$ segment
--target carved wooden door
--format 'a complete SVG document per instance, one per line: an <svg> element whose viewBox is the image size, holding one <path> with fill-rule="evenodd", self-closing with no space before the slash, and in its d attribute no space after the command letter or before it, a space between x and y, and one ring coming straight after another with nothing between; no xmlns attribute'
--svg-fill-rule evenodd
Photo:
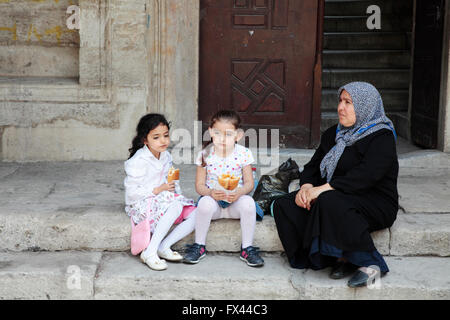
<svg viewBox="0 0 450 320"><path fill-rule="evenodd" d="M280 129L281 146L292 147L312 147L318 143L320 132L321 48L323 12L323 0L201 0L201 29L199 115L200 120L207 124L211 116L220 109L232 109L238 112L242 118L245 129L250 128Z"/></svg>
<svg viewBox="0 0 450 320"><path fill-rule="evenodd" d="M414 143L423 147L433 149L437 147L440 91L441 72L445 8L445 0L416 0L414 62L412 88L411 127L411 138Z"/></svg>

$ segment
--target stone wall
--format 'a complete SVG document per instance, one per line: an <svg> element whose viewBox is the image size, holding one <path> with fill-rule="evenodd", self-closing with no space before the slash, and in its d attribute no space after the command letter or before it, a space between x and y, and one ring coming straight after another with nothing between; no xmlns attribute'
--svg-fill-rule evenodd
<svg viewBox="0 0 450 320"><path fill-rule="evenodd" d="M194 137L194 122L198 116L199 21L200 15L199 0L0 0L0 117L0 160L11 161L30 161L119 160L126 159L138 120L147 112L159 112L165 114L174 129L184 128ZM68 16L65 10L70 4L79 4L81 29L77 32L63 32L63 25ZM450 89L446 84L445 120L445 149L450 150L449 111Z"/></svg>
<svg viewBox="0 0 450 320"><path fill-rule="evenodd" d="M34 48L28 60L34 60L36 56L43 56L53 64L58 58L62 60L60 71L40 70L36 65L34 73L22 71L17 61L13 66L3 62L0 67L0 115L0 159L7 161L74 160L115 160L126 159L138 120L147 112L161 112L173 123L173 128L185 128L193 133L193 123L197 118L198 72L198 44L199 0L79 0L81 20L78 40L73 33L62 33L59 41L53 36L42 37L40 41L34 39L33 33L29 44L26 32L26 24L34 21L39 35L62 21L63 8L76 2L69 0L0 0L2 12L5 7L8 16L0 18L0 25L12 26L15 20L23 22L17 24L18 38L17 42L5 39L12 33L0 30L0 44L6 47L0 50L11 52L22 59L22 51L13 46L29 46ZM63 65L71 62L77 53L79 58L76 70L70 70ZM78 51L71 56L58 56L58 50L68 49ZM21 75L38 75L42 78L28 77L17 77Z"/></svg>
<svg viewBox="0 0 450 320"><path fill-rule="evenodd" d="M79 34L77 29L71 30L67 28L66 21L70 15L65 12L71 4L78 5L78 1L68 0L44 0L40 1L24 0L1 0L0 5L0 76L25 77L78 77L79 71L78 61L79 45Z"/></svg>

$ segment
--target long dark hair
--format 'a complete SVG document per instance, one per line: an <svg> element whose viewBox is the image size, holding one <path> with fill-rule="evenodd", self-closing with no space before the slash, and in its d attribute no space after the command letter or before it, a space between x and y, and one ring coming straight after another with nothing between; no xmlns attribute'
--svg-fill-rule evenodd
<svg viewBox="0 0 450 320"><path fill-rule="evenodd" d="M129 159L140 149L144 146L144 141L150 131L156 128L161 124L167 126L170 131L170 124L163 115L154 113L145 115L141 118L137 126L136 130L137 134L132 141L132 146L129 150L130 155L128 159Z"/></svg>
<svg viewBox="0 0 450 320"><path fill-rule="evenodd" d="M214 124L219 121L225 121L229 122L234 126L236 130L241 129L241 119L237 113L233 110L220 110L214 115L212 117L210 121L209 128L213 128ZM210 145L213 143L212 136L210 140L211 141L207 141L203 142L203 149L205 149ZM202 152L202 166L206 168L206 164L205 159L207 155L205 156ZM209 153L209 147L206 151L206 155L207 154Z"/></svg>

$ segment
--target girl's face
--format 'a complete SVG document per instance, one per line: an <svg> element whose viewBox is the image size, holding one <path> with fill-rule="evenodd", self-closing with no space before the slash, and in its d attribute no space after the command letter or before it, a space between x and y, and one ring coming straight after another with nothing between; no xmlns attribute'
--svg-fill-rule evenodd
<svg viewBox="0 0 450 320"><path fill-rule="evenodd" d="M170 145L170 141L169 130L167 126L161 123L159 126L149 132L147 136L144 140L144 144L147 145L150 150L155 156L159 157L159 153L166 151L169 145Z"/></svg>
<svg viewBox="0 0 450 320"><path fill-rule="evenodd" d="M343 90L340 96L340 100L338 106L339 123L344 127L349 127L353 126L356 122L356 116L354 107L352 99L349 93L345 90Z"/></svg>
<svg viewBox="0 0 450 320"><path fill-rule="evenodd" d="M216 121L212 128L209 128L209 132L211 137L212 137L213 143L216 149L221 152L229 151L234 149L235 144L240 138L240 133L231 122L227 121L222 121L218 120L220 121Z"/></svg>

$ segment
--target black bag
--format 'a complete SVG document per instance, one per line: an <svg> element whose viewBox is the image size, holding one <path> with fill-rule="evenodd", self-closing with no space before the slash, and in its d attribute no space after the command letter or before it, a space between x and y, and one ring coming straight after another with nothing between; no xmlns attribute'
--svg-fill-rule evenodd
<svg viewBox="0 0 450 320"><path fill-rule="evenodd" d="M275 175L262 175L253 196L253 198L257 204L261 207L265 214L270 214L270 204L276 199L284 195L288 194L290 182L300 178L299 168L296 162L290 158L288 160L279 166L278 171Z"/></svg>

